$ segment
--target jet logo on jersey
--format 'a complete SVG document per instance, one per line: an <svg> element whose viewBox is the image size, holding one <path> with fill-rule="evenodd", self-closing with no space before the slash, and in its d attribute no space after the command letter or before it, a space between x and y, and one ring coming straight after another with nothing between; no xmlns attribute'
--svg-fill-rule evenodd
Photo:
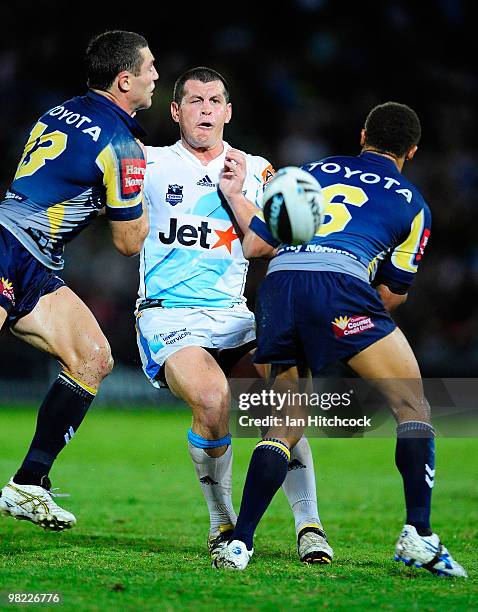
<svg viewBox="0 0 478 612"><path fill-rule="evenodd" d="M332 328L336 337L338 338L342 338L346 336L355 335L376 327L375 326L370 317L365 316L354 316L350 317L346 316L341 316L335 319L332 323Z"/></svg>
<svg viewBox="0 0 478 612"><path fill-rule="evenodd" d="M0 295L2 295L10 300L13 306L15 306L15 297L12 283L7 279L3 277L1 277L0 282Z"/></svg>
<svg viewBox="0 0 478 612"><path fill-rule="evenodd" d="M216 187L216 183L212 182L209 176L207 175L206 175L196 183L196 185L201 186L212 188L210 187Z"/></svg>
<svg viewBox="0 0 478 612"><path fill-rule="evenodd" d="M176 184L169 184L167 193L165 197L166 201L173 206L177 205L183 201L183 186Z"/></svg>
<svg viewBox="0 0 478 612"><path fill-rule="evenodd" d="M200 247L207 249L213 249L225 246L230 253L232 253L232 242L239 238L235 231L233 225L225 230L211 229L207 221L203 221L197 226L186 224L178 226L178 218L170 218L170 222L168 232L158 232L158 238L162 244L171 245L176 242L183 246L190 247L197 246L198 242ZM215 243L211 245L208 240L209 236L214 231L218 238Z"/></svg>

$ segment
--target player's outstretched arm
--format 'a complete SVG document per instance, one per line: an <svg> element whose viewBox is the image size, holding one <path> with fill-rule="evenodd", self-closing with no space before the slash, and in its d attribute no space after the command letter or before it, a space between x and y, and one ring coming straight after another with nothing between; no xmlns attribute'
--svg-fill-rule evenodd
<svg viewBox="0 0 478 612"><path fill-rule="evenodd" d="M149 221L147 207L143 202L143 211L141 216L137 219L125 221L117 221L109 220L113 243L116 249L122 254L126 256L133 256L138 254L142 248L149 231Z"/></svg>
<svg viewBox="0 0 478 612"><path fill-rule="evenodd" d="M376 287L377 291L384 304L385 308L390 313L404 303L407 299L408 295L407 293L401 294L393 293L385 284L381 284Z"/></svg>

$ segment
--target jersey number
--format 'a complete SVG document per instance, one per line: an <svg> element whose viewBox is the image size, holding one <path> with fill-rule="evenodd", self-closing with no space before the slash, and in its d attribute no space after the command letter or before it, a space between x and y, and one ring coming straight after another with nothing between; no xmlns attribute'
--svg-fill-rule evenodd
<svg viewBox="0 0 478 612"><path fill-rule="evenodd" d="M320 227L318 233L319 236L326 236L332 233L342 231L352 218L352 216L346 205L350 205L360 207L364 205L369 199L362 188L344 184L333 184L322 189L325 203L325 212L324 221Z"/></svg>
<svg viewBox="0 0 478 612"><path fill-rule="evenodd" d="M60 131L56 131L44 133L48 126L42 122L38 122L31 131L29 138L18 166L16 175L14 180L32 175L38 170L45 165L46 161L55 159L65 150L67 143L67 135Z"/></svg>

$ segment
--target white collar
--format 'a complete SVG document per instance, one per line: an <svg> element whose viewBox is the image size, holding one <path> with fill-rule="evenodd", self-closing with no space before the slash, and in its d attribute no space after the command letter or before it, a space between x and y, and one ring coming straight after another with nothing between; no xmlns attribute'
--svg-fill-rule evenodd
<svg viewBox="0 0 478 612"><path fill-rule="evenodd" d="M189 160L196 165L202 168L213 167L217 165L222 168L224 166L224 162L227 151L232 147L226 142L222 141L223 145L223 149L222 153L215 158L211 160L205 165L190 151L184 146L181 140L178 140L173 146L179 156Z"/></svg>

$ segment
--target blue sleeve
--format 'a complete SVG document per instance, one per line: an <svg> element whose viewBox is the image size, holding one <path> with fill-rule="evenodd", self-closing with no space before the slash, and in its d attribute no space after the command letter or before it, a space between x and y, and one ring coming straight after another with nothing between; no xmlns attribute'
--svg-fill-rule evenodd
<svg viewBox="0 0 478 612"><path fill-rule="evenodd" d="M429 239L431 224L431 214L427 205L424 203L418 212L413 218L410 225L402 238L404 238L402 242L391 250L391 251L379 266L373 282L374 285L383 284L387 285L394 293L405 293L411 285L413 281L419 265L423 257L425 249Z"/></svg>
<svg viewBox="0 0 478 612"><path fill-rule="evenodd" d="M132 220L139 218L142 214L143 187L146 163L142 149L132 136L120 132L112 140L100 153L97 158L96 163L103 173L103 182L106 192L106 213L108 218L115 221Z"/></svg>
<svg viewBox="0 0 478 612"><path fill-rule="evenodd" d="M262 239L270 245L275 248L276 248L282 243L275 239L270 233L264 220L257 215L252 218L250 223L249 228Z"/></svg>

